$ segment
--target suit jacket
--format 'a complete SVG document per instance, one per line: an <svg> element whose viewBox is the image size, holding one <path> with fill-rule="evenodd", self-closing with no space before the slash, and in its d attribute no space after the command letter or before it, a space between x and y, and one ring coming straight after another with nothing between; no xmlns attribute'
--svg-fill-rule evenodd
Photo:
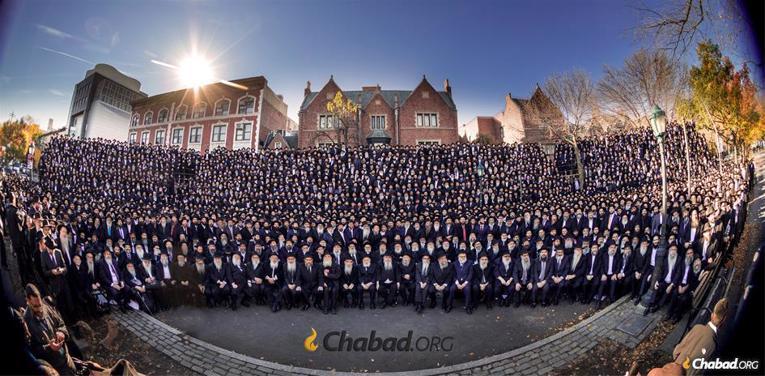
<svg viewBox="0 0 765 376"><path fill-rule="evenodd" d="M298 266L300 286L305 289L312 289L318 286L323 285L323 274L322 270L324 268L320 265L311 265L311 269L309 273L308 267L304 263Z"/></svg>
<svg viewBox="0 0 765 376"><path fill-rule="evenodd" d="M460 283L471 282L473 278L472 274L473 272L473 262L469 260L465 260L467 261L462 265L458 262L453 263L454 275L454 279Z"/></svg>
<svg viewBox="0 0 765 376"><path fill-rule="evenodd" d="M226 269L225 264L222 264L220 269L215 267L214 263L207 266L207 270L205 276L205 285L209 288L216 286L218 281L228 281Z"/></svg>
<svg viewBox="0 0 765 376"><path fill-rule="evenodd" d="M237 268L233 263L230 263L225 265L227 276L227 280L231 283L235 283L238 287L242 287L246 286L247 278L246 270L244 266L240 264Z"/></svg>
<svg viewBox="0 0 765 376"><path fill-rule="evenodd" d="M587 257L584 255L582 255L576 265L573 265L574 256L573 254L570 256L568 256L567 263L567 275L573 275L577 278L583 278L587 271L586 267L586 263Z"/></svg>
<svg viewBox="0 0 765 376"><path fill-rule="evenodd" d="M584 276L591 274L596 277L600 276L602 272L601 270L602 266L602 259L599 252L597 256L595 256L590 252L584 259L585 263L584 268Z"/></svg>
<svg viewBox="0 0 765 376"><path fill-rule="evenodd" d="M535 282L548 281L552 275L553 267L553 263L549 257L545 262L545 267L543 272L542 269L542 262L541 258L534 260L533 265L534 263L533 270L534 268L533 281Z"/></svg>
<svg viewBox="0 0 765 376"><path fill-rule="evenodd" d="M510 278L514 278L515 268L515 262L511 261L506 269L504 265L500 260L495 266L493 271L494 277L498 279L500 277L506 281L510 279Z"/></svg>
<svg viewBox="0 0 765 376"><path fill-rule="evenodd" d="M359 281L359 273L357 265L353 265L352 269L350 274L346 274L344 266L340 270L340 284L351 284L358 285Z"/></svg>
<svg viewBox="0 0 765 376"><path fill-rule="evenodd" d="M600 254L601 255L602 262L601 275L605 275L609 276L614 275L619 273L621 269L621 264L622 262L621 257L618 253L613 256L611 274L608 274L608 268L609 256L607 252Z"/></svg>
<svg viewBox="0 0 765 376"><path fill-rule="evenodd" d="M715 353L717 342L717 335L708 322L706 325L698 324L693 327L684 337L678 345L674 348L673 352L674 362L681 365L688 359L691 361L698 358L710 359ZM686 375L693 375L700 373L692 367L686 371ZM702 349L706 349L706 353L702 353Z"/></svg>
<svg viewBox="0 0 765 376"><path fill-rule="evenodd" d="M290 272L286 264L282 267L283 275L279 278L281 278L284 285L290 284L301 285L301 278L300 280L301 274L300 266L298 263L294 272Z"/></svg>
<svg viewBox="0 0 765 376"><path fill-rule="evenodd" d="M279 262L276 268L272 268L270 262L264 263L262 267L263 271L264 285L268 286L279 287L284 286L284 267L282 262ZM266 280L266 277L277 277L276 283L271 284Z"/></svg>
<svg viewBox="0 0 765 376"><path fill-rule="evenodd" d="M494 280L494 272L493 267L490 262L485 269L481 269L480 264L477 263L472 266L472 284L478 285L482 283L487 283L492 284Z"/></svg>
<svg viewBox="0 0 765 376"><path fill-rule="evenodd" d="M522 261L515 262L514 268L513 279L514 277L514 282L524 284L534 282L536 270L535 269L535 264L534 260L530 260L530 264L528 269L526 272L526 279L523 278L523 265Z"/></svg>
<svg viewBox="0 0 765 376"><path fill-rule="evenodd" d="M372 282L372 283L377 282L377 271L375 263L371 263L367 268L362 265L358 265L359 278L359 282L364 284Z"/></svg>
<svg viewBox="0 0 765 376"><path fill-rule="evenodd" d="M108 265L103 259L97 263L95 267L98 281L102 286L110 286L112 283L112 276L110 272ZM115 261L112 259L112 266L113 264L115 274L118 282L123 282L122 277L120 272Z"/></svg>
<svg viewBox="0 0 765 376"><path fill-rule="evenodd" d="M454 280L454 271L453 266L450 262L443 270L439 264L431 265L433 268L433 280L434 284L442 285L443 284L450 285Z"/></svg>
<svg viewBox="0 0 765 376"><path fill-rule="evenodd" d="M392 284L395 283L399 280L398 271L398 265L396 262L392 262L392 266L391 270L385 270L384 266L382 263L378 265L378 272L377 281L382 285L386 280L390 280Z"/></svg>
<svg viewBox="0 0 765 376"><path fill-rule="evenodd" d="M423 267L422 263L418 263L415 267L415 279L417 283L423 283L432 284L433 280L433 268L436 267L432 263L428 265L427 272L423 274Z"/></svg>
<svg viewBox="0 0 765 376"><path fill-rule="evenodd" d="M560 277L565 277L568 273L569 268L570 264L570 256L563 256L559 263L556 257L553 257L551 260L552 265L551 272L551 276Z"/></svg>
<svg viewBox="0 0 765 376"><path fill-rule="evenodd" d="M52 275L52 269L59 267L63 267L66 271L67 267L60 250L56 249L53 254L53 258L51 258L50 253L46 252L40 254L40 260L42 268L43 273L51 282L55 279L60 280L64 280L66 273L56 276Z"/></svg>

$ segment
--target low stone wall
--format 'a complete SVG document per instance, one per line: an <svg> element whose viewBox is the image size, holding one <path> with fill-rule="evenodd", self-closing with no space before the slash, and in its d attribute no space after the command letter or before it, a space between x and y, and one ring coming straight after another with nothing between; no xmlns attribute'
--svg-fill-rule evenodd
<svg viewBox="0 0 765 376"><path fill-rule="evenodd" d="M645 317L639 314L629 299L622 298L588 318L565 330L529 345L504 353L465 363L432 369L390 373L378 373L398 376L411 375L427 376L440 375L492 375L496 374L531 375L546 375L554 369L565 366L593 348L603 339L611 339L632 349L657 327L658 321L655 313ZM153 317L141 312L113 313L114 318L126 329L130 331L159 351L174 359L194 373L208 375L314 375L318 376L339 375L359 375L351 372L335 372L288 366L254 358L221 348L185 334Z"/></svg>

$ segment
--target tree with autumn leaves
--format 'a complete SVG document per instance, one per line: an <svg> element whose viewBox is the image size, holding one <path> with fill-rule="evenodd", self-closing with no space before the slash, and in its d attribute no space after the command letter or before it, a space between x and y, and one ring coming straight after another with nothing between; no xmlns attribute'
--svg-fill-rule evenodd
<svg viewBox="0 0 765 376"><path fill-rule="evenodd" d="M682 117L693 119L700 128L710 131L720 140L739 158L748 158L749 146L765 136L765 120L763 104L757 97L757 88L751 80L748 67L745 63L738 71L729 58L722 55L719 47L709 41L703 41L697 46L698 64L690 68L690 95L680 103L679 112Z"/></svg>
<svg viewBox="0 0 765 376"><path fill-rule="evenodd" d="M326 104L327 111L332 115L332 124L330 128L326 130L321 130L318 137L326 137L334 143L347 145L352 144L358 145L358 125L359 119L358 114L359 106L350 99L345 97L341 91L337 91L333 99Z"/></svg>
<svg viewBox="0 0 765 376"><path fill-rule="evenodd" d="M2 147L3 152L2 156L4 160L8 160L25 161L29 146L42 132L38 124L35 123L26 117L15 120L11 119L4 122L0 125L0 147Z"/></svg>

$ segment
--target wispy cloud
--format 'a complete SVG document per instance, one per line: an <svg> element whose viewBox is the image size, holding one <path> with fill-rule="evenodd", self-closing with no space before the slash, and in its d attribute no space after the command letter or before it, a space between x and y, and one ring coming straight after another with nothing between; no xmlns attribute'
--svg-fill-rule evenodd
<svg viewBox="0 0 765 376"><path fill-rule="evenodd" d="M53 95L63 97L67 95L58 90L54 89L48 89L48 92Z"/></svg>
<svg viewBox="0 0 765 376"><path fill-rule="evenodd" d="M94 63L90 61L80 57L61 51L45 47L39 47L41 50L52 53L67 57L84 63L90 65L94 65Z"/></svg>
<svg viewBox="0 0 765 376"><path fill-rule="evenodd" d="M70 39L81 40L81 38L76 37L73 35L58 29L46 25L40 24L36 24L37 29L47 34L58 38L65 39Z"/></svg>
<svg viewBox="0 0 765 376"><path fill-rule="evenodd" d="M23 95L30 94L33 92L33 91L29 89L22 89L17 92L20 94L25 94Z"/></svg>
<svg viewBox="0 0 765 376"><path fill-rule="evenodd" d="M158 56L159 55L149 50L144 50L144 54L148 56L149 57L153 58L157 58Z"/></svg>
<svg viewBox="0 0 765 376"><path fill-rule="evenodd" d="M119 43L120 39L119 33L117 32L115 32L111 37L110 44L111 48L113 48Z"/></svg>

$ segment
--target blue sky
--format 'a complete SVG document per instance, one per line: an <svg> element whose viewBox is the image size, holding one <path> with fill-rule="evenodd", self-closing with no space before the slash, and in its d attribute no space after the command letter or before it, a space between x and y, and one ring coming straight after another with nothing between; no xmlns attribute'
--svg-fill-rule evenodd
<svg viewBox="0 0 765 376"><path fill-rule="evenodd" d="M19 115L30 114L43 125L52 117L57 127L65 125L74 86L95 63L108 63L141 81L143 92L153 95L181 87L173 72L150 62L151 58L176 63L194 47L214 61L216 76L225 79L264 75L275 92L283 94L294 120L308 79L316 91L333 74L341 88L356 89L363 85L379 84L385 89L412 89L424 74L439 90L445 77L450 80L461 124L478 115L489 115L501 110L506 92L525 98L551 74L577 68L589 71L597 80L604 65L618 65L639 46L632 30L641 15L625 1L369 1L148 1L73 1L5 0L0 21L0 68L0 119L6 119L11 111Z"/></svg>

